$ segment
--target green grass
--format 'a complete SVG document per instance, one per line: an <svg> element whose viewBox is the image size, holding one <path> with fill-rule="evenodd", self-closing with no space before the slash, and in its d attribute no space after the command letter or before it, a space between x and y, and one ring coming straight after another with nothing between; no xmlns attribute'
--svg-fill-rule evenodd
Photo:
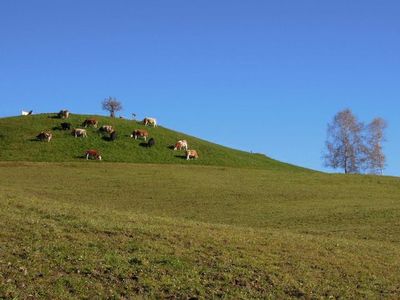
<svg viewBox="0 0 400 300"><path fill-rule="evenodd" d="M97 116L101 124L112 124L120 135L116 142L108 142L94 129L88 129L88 139L75 139L70 133L55 129L63 120L53 118L54 114L0 118L0 299L103 299L160 298L183 299L223 298L228 299L283 299L290 298L395 299L400 297L400 183L398 178L390 177L332 175L315 172L276 161L265 156L231 149L161 127L147 129L157 142L155 148L147 149L128 136L135 128L145 128L136 122ZM187 139L191 148L198 150L201 159L195 161L185 161L182 153L167 148L179 139ZM92 148L99 149L105 161L87 161L82 158L84 151ZM49 143L35 141L35 137L41 130L52 130L55 138ZM73 115L69 120L76 128L89 116Z"/></svg>
<svg viewBox="0 0 400 300"><path fill-rule="evenodd" d="M279 162L260 154L253 154L228 148L161 127L153 128L145 127L156 141L155 148L147 149L139 145L144 141L135 140L129 137L134 129L145 129L143 125L131 120L115 119L103 116L81 115L72 114L70 118L66 120L55 118L56 114L37 114L39 115L0 118L0 161L30 161L53 162L68 162L82 160L85 151L89 149L96 149L100 151L105 162L123 162L169 164L213 165L270 169L280 169L284 168L295 171L301 168ZM113 125L117 132L119 137L116 141L112 142L104 140L98 130L93 128L88 128L88 139L74 138L69 131L64 131L57 129L61 122L70 122L75 127L79 128L84 120L89 117L94 117L99 120L100 125ZM187 139L190 149L196 149L200 156L200 160L187 162L184 158L184 151L173 151L169 147L181 139ZM49 130L53 132L53 140L49 143L36 141L35 136L43 130Z"/></svg>
<svg viewBox="0 0 400 300"><path fill-rule="evenodd" d="M23 299L30 297L51 299L94 298L206 298L246 299L289 298L397 299L400 295L400 183L398 178L388 177L330 175L288 168L265 169L235 168L224 166L199 166L174 164L90 163L79 161L73 162L0 162L0 297Z"/></svg>

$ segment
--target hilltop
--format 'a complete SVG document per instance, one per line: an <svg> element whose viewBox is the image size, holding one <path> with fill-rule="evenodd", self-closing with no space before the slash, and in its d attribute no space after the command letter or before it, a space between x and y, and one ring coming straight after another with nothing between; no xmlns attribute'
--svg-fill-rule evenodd
<svg viewBox="0 0 400 300"><path fill-rule="evenodd" d="M141 122L130 120L91 115L81 115L73 114L66 120L58 119L55 113L50 114L42 114L4 118L0 119L0 161L27 161L50 162L70 162L79 160L87 149L99 149L105 162L129 162L133 163L178 164L206 165L274 169L281 169L300 170L300 168L274 160L262 154L254 154L229 148L202 140L192 136L165 128L161 126L155 128L145 127ZM84 139L80 138L74 138L69 131L62 131L59 127L61 122L69 122L74 127L81 127L83 120L94 117L98 120L100 125L112 125L119 135L116 141L111 142L104 139L98 129L88 128L88 137ZM199 153L200 159L188 162L184 159L184 151L174 151L169 147L180 139L187 139L190 149L196 149ZM149 149L139 145L144 141L131 139L130 135L134 129L144 129L148 130L150 136L156 140L156 147ZM50 143L40 142L35 139L36 135L43 130L50 130L53 134L53 139Z"/></svg>

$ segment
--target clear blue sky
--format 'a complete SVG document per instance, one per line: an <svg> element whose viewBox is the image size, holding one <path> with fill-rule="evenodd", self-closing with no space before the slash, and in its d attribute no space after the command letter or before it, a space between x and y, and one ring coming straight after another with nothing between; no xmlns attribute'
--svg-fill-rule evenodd
<svg viewBox="0 0 400 300"><path fill-rule="evenodd" d="M400 175L400 1L339 0L329 1L204 0L200 1L102 1L12 0L0 2L0 117L18 115L21 109L49 112L67 108L76 113L104 114L99 103L106 97L114 96L121 100L125 108L121 115L129 116L134 111L140 119L145 116L157 117L161 125L225 145L245 150L264 153L276 159L324 171L321 156L326 136L326 125L339 110L349 107L361 120L369 121L376 116L384 117L389 124L385 149L388 159L386 174Z"/></svg>

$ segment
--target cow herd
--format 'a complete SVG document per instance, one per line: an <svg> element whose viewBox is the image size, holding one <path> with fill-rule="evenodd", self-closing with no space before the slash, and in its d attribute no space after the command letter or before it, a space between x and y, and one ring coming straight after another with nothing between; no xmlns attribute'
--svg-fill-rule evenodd
<svg viewBox="0 0 400 300"><path fill-rule="evenodd" d="M67 122L60 123L59 129L64 131L71 130L71 134L76 138L87 138L87 128L89 127L98 128L99 124L98 120L93 118L85 119L81 126L83 128L73 128L71 123ZM130 137L136 139L142 139L145 141L144 146L151 149L155 144L155 138L149 138L149 132L144 129L134 129ZM187 160L192 159L196 159L199 157L197 151L188 148L188 142L185 140L178 140L173 147L173 151L180 150L185 150L185 156ZM102 134L108 134L107 140L112 141L117 140L117 133L112 125L103 125L97 130ZM89 159L102 160L102 157L97 149L91 149L84 152L84 156L87 160ZM54 135L49 131L42 131L35 137L40 141L50 142ZM157 127L157 119L145 117L143 121L143 125L148 126ZM68 119L71 113L67 110L62 110L57 114L57 118L62 119Z"/></svg>

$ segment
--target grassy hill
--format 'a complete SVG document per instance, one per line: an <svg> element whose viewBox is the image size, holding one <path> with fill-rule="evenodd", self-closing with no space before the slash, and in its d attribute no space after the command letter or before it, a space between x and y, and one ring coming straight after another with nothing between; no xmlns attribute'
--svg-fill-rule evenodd
<svg viewBox="0 0 400 300"><path fill-rule="evenodd" d="M267 158L215 145L162 128L150 129L158 143L155 149L146 149L124 135L141 126L132 121L100 119L117 127L121 138L114 143L102 140L95 130L89 130L88 140L75 139L67 133L55 130L55 140L49 143L30 141L38 132L56 126L60 121L48 115L0 119L1 138L0 169L0 299L124 299L141 298L161 299L399 299L400 292L400 178L388 177L325 174L294 167ZM201 159L187 162L169 148L169 144L184 137L200 151ZM88 163L80 157L86 148L98 148L105 157L105 161ZM86 116L74 116L73 123L80 123Z"/></svg>
<svg viewBox="0 0 400 300"><path fill-rule="evenodd" d="M72 114L66 121L56 118L56 114L37 114L39 115L12 117L0 119L0 161L38 161L59 162L78 161L87 149L98 149L106 162L162 163L187 164L184 158L184 151L174 151L168 148L178 140L187 139L190 148L198 150L200 156L199 160L189 162L193 165L209 165L277 169L286 168L295 170L299 168L276 161L260 154L253 154L228 148L218 145L162 127L153 128L145 127L156 141L156 147L148 149L139 145L144 141L135 140L129 137L134 129L145 129L143 125L136 121L120 119L114 119L102 116L76 115ZM112 125L118 133L119 138L113 142L104 140L96 128L88 128L88 139L74 138L69 131L59 130L60 122L69 122L75 127L81 127L82 122L89 117L94 117L99 120L100 125ZM35 139L36 135L43 130L51 130L53 134L53 139L50 143L40 142Z"/></svg>

